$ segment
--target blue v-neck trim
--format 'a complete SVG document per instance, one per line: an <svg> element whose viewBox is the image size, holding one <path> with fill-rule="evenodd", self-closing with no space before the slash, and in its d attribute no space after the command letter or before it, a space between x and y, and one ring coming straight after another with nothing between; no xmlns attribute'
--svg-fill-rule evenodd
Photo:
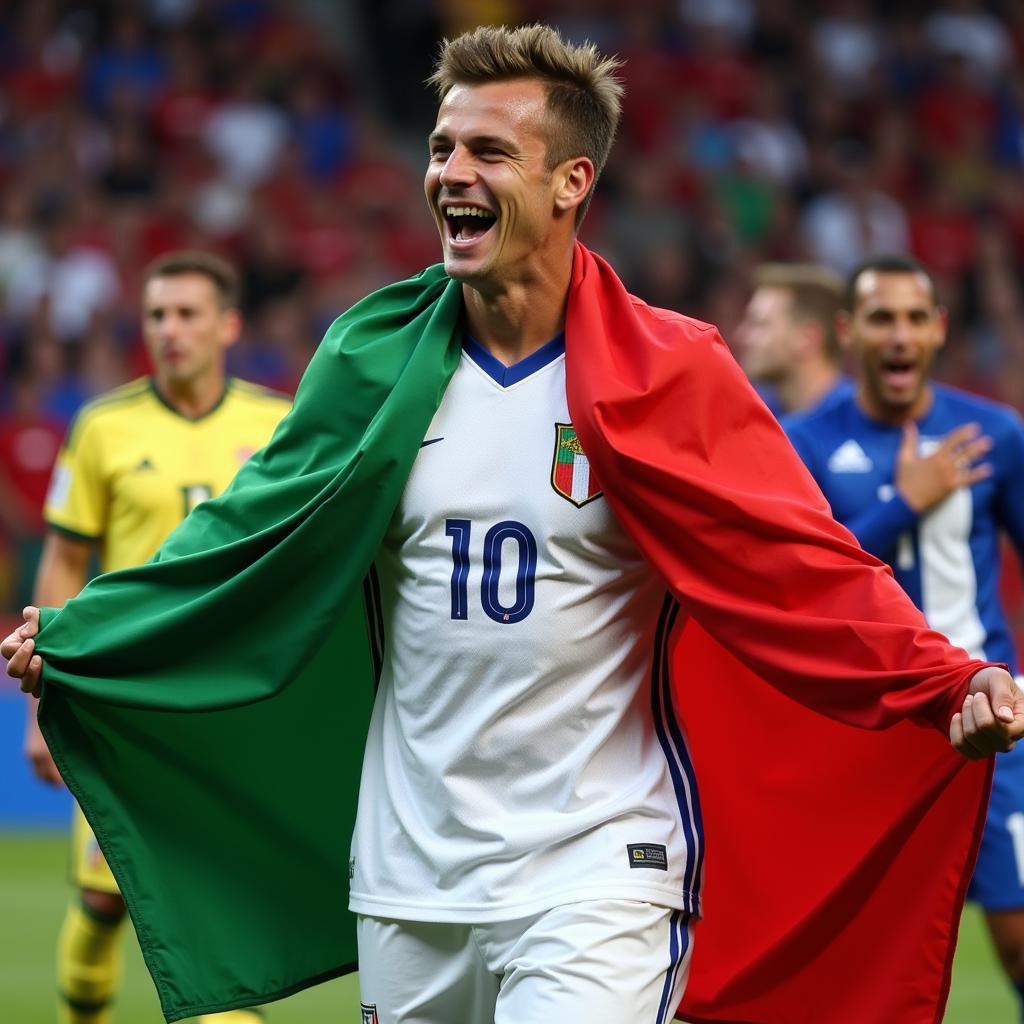
<svg viewBox="0 0 1024 1024"><path fill-rule="evenodd" d="M468 333L464 335L463 346L467 355L500 386L507 388L521 381L563 355L565 350L564 331L555 337L529 356L510 366L505 366Z"/></svg>

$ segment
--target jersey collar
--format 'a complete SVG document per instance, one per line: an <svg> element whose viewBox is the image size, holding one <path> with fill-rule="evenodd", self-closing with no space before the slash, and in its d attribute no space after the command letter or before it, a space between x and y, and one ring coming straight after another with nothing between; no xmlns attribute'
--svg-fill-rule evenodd
<svg viewBox="0 0 1024 1024"><path fill-rule="evenodd" d="M485 349L476 339L466 332L463 341L463 347L466 354L499 385L506 388L515 384L554 361L565 352L565 337L563 331L529 356L510 366L506 366Z"/></svg>

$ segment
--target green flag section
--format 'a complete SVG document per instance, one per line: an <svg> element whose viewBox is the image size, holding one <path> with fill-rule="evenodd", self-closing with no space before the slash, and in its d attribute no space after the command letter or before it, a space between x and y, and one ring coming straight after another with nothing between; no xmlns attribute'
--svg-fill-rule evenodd
<svg viewBox="0 0 1024 1024"><path fill-rule="evenodd" d="M46 663L40 725L63 776L91 822L124 894L167 1020L270 1000L349 969L355 959L354 935L347 909L347 865L359 767L372 697L372 680L360 588L397 503L422 439L460 356L461 290L437 267L362 300L332 325L299 388L294 408L266 448L248 462L222 497L201 504L146 565L100 577L60 611L45 610L38 645ZM199 921L195 907L210 908Z"/></svg>

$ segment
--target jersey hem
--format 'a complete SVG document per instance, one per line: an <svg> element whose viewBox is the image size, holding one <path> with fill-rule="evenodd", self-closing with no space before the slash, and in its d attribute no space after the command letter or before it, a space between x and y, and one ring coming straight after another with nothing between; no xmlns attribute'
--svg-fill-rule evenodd
<svg viewBox="0 0 1024 1024"><path fill-rule="evenodd" d="M700 896L693 892L652 885L626 885L620 884L550 893L525 902L481 905L415 904L350 892L349 908L352 913L382 918L433 923L491 923L528 917L564 905L594 900L615 899L638 901L683 911L697 918L702 916Z"/></svg>

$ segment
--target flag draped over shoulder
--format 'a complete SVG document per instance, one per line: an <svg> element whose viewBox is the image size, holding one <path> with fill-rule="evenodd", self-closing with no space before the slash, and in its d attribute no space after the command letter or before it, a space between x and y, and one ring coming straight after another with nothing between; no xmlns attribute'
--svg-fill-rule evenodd
<svg viewBox="0 0 1024 1024"><path fill-rule="evenodd" d="M978 664L931 632L884 568L831 519L820 493L710 327L632 300L601 259L577 246L566 323L567 390L572 421L606 497L682 609L671 649L674 700L694 749L707 835L705 906L684 1014L699 1020L761 1022L933 1021L941 1018L958 915L980 834L991 763L969 764L952 752L942 733ZM93 826L128 903L167 1020L270 1000L351 968L355 936L346 907L348 846L373 681L359 591L460 354L461 290L437 267L362 300L333 325L306 374L291 414L221 497L199 506L148 565L96 579L60 612L46 611L38 644L46 665L40 724L60 769Z"/></svg>

